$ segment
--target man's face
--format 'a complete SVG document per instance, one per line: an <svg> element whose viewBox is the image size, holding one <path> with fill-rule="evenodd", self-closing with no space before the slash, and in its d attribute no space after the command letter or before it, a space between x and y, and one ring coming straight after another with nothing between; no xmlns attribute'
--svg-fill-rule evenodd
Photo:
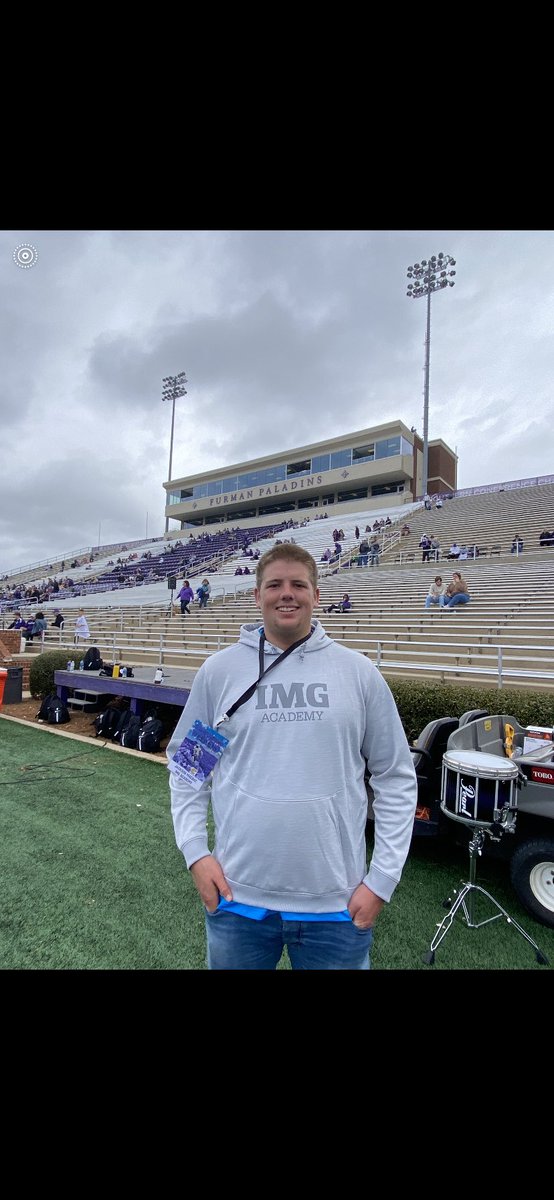
<svg viewBox="0 0 554 1200"><path fill-rule="evenodd" d="M284 558L275 560L266 567L260 588L255 588L255 599L261 609L266 639L283 650L309 633L311 626L311 619L314 607L319 603L319 589L314 589L307 566L289 559Z"/></svg>

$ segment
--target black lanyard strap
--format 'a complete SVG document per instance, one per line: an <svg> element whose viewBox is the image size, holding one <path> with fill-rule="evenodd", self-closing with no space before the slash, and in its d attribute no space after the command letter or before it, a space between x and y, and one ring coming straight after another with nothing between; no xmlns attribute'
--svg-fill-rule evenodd
<svg viewBox="0 0 554 1200"><path fill-rule="evenodd" d="M259 655L259 674L257 679L230 707L217 724L217 726L224 721L229 720L234 713L245 703L251 698L260 682L262 678L266 675L294 651L308 640L313 632L310 628L310 632L304 637L295 642L290 646L264 669L264 652L265 636L263 630L260 636Z"/></svg>

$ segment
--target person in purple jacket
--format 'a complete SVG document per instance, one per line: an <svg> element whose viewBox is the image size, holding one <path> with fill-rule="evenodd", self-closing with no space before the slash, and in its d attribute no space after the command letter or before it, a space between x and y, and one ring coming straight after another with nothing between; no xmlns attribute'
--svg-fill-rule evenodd
<svg viewBox="0 0 554 1200"><path fill-rule="evenodd" d="M185 579L177 598L179 599L181 607L181 615L190 615L189 603L194 599L194 593L190 585L189 580Z"/></svg>

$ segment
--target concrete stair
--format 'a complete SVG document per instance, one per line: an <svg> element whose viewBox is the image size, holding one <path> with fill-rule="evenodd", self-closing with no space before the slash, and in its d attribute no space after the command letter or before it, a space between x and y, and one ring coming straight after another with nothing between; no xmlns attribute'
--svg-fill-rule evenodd
<svg viewBox="0 0 554 1200"><path fill-rule="evenodd" d="M93 713L99 711L99 697L97 692L88 692L84 690L76 690L73 694L67 701L67 707L71 710L76 710L85 713Z"/></svg>

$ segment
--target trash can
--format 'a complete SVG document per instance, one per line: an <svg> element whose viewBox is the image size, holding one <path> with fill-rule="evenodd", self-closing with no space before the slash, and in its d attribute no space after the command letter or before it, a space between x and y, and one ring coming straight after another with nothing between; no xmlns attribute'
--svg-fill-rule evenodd
<svg viewBox="0 0 554 1200"><path fill-rule="evenodd" d="M7 670L0 667L0 708L2 707L4 696L5 685L7 678Z"/></svg>
<svg viewBox="0 0 554 1200"><path fill-rule="evenodd" d="M8 667L6 673L7 677L5 683L3 700L4 704L10 704L22 702L22 693L23 667Z"/></svg>

